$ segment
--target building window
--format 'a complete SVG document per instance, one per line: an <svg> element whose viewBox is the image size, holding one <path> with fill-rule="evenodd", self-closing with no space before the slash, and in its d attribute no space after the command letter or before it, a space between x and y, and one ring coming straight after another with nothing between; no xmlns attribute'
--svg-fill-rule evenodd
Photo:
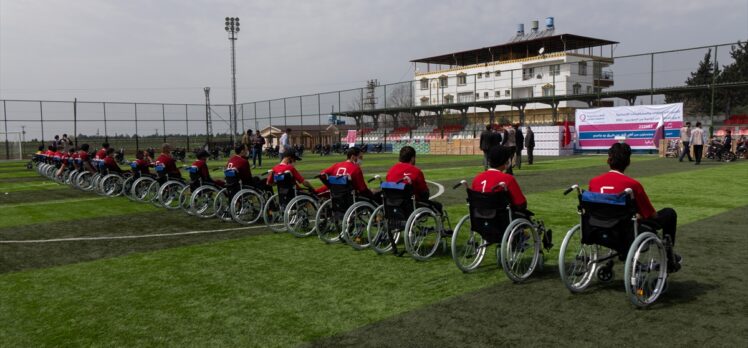
<svg viewBox="0 0 748 348"><path fill-rule="evenodd" d="M498 70L494 72L495 77L497 77L501 76L501 72L502 71Z"/></svg>
<svg viewBox="0 0 748 348"><path fill-rule="evenodd" d="M501 92L499 91L495 91L495 97L497 98L501 97Z"/></svg>
<svg viewBox="0 0 748 348"><path fill-rule="evenodd" d="M583 62L579 62L578 65L579 75L586 76L587 74L587 62L585 61L581 61Z"/></svg>
<svg viewBox="0 0 748 348"><path fill-rule="evenodd" d="M505 96L508 97L512 94L511 93L510 90L505 90Z"/></svg>
<svg viewBox="0 0 748 348"><path fill-rule="evenodd" d="M490 76L490 72L485 72L484 75L484 77L489 78Z"/></svg>
<svg viewBox="0 0 748 348"><path fill-rule="evenodd" d="M420 97L421 105L429 105L429 98L427 97L422 97L421 99Z"/></svg>
<svg viewBox="0 0 748 348"><path fill-rule="evenodd" d="M591 94L592 92L592 88L591 86L587 86L586 91L587 94Z"/></svg>
<svg viewBox="0 0 748 348"><path fill-rule="evenodd" d="M488 99L489 97L489 92L484 92L484 99Z"/></svg>
<svg viewBox="0 0 748 348"><path fill-rule="evenodd" d="M477 78L480 78L478 79L482 78L482 73L478 72L480 73L477 73Z"/></svg>
<svg viewBox="0 0 748 348"><path fill-rule="evenodd" d="M546 97L549 96L553 96L554 94L555 87L553 85L547 84L542 87L542 96Z"/></svg>
<svg viewBox="0 0 748 348"><path fill-rule="evenodd" d="M473 102L475 97L473 93L471 92L466 92L462 93L458 93L457 95L458 101L458 103L466 103Z"/></svg>
<svg viewBox="0 0 748 348"><path fill-rule="evenodd" d="M579 83L575 83L573 86L573 93L574 95L581 94L581 85Z"/></svg>
<svg viewBox="0 0 748 348"><path fill-rule="evenodd" d="M445 95L444 97L444 101L446 104L450 104L454 103L454 96L452 95Z"/></svg>
<svg viewBox="0 0 748 348"><path fill-rule="evenodd" d="M464 73L462 74L457 75L457 84L458 86L462 86L466 85L467 79L465 74Z"/></svg>
<svg viewBox="0 0 748 348"><path fill-rule="evenodd" d="M534 68L524 68L523 71L523 80L528 80L532 78L534 74Z"/></svg>
<svg viewBox="0 0 748 348"><path fill-rule="evenodd" d="M428 86L429 84L428 79L424 78L423 77L420 81L420 89L423 90L428 90L429 86Z"/></svg>
<svg viewBox="0 0 748 348"><path fill-rule="evenodd" d="M441 76L439 79L439 84L441 88L449 87L448 86L448 78L445 76Z"/></svg>
<svg viewBox="0 0 748 348"><path fill-rule="evenodd" d="M480 94L479 93L475 93L475 99L478 100L480 96Z"/></svg>
<svg viewBox="0 0 748 348"><path fill-rule="evenodd" d="M550 68L550 73L552 76L556 76L560 75L560 65L556 64L557 65L551 65Z"/></svg>

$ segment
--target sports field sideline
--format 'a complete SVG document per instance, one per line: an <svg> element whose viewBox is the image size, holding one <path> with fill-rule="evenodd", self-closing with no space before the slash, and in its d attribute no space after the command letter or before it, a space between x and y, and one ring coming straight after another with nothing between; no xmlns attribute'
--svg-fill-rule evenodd
<svg viewBox="0 0 748 348"><path fill-rule="evenodd" d="M495 255L489 254L478 272L462 275L447 252L426 263L367 251L357 252L345 245L326 245L314 237L299 239L287 234L274 234L261 225L245 227L212 219L204 220L120 198L107 198L51 183L19 162L0 162L0 347L79 345L134 346L300 346L465 346L582 344L591 346L614 342L629 345L702 345L739 346L748 343L748 294L743 287L748 278L745 250L748 209L748 161L721 163L708 161L699 166L639 154L626 173L642 181L655 207L673 206L679 214L677 251L684 256L684 268L671 276L668 292L648 310L634 310L625 297L620 263L613 283L593 286L585 294L571 295L558 278L556 255L565 231L577 223L576 198L560 194L571 183L586 184L590 178L606 170L605 156L577 156L569 158L539 158L536 164L514 171L532 209L554 232L554 249L543 272L520 286L510 283L495 263ZM418 156L418 163L428 179L446 188L436 199L446 205L453 226L466 211L464 189L451 190L460 179L470 180L481 169L479 156ZM367 154L363 166L365 175L384 174L397 158L392 155ZM298 167L308 177L341 158L307 155ZM210 162L211 169L225 162ZM433 184L432 195L440 190Z"/></svg>

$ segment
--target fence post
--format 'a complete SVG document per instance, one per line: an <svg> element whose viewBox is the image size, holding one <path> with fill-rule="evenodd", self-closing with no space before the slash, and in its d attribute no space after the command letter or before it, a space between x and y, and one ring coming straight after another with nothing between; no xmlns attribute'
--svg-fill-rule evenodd
<svg viewBox="0 0 748 348"><path fill-rule="evenodd" d="M45 140L44 131L44 127L43 112L43 108L42 101L39 101L40 120L41 132L41 142L43 145Z"/></svg>
<svg viewBox="0 0 748 348"><path fill-rule="evenodd" d="M189 105L185 104L185 109L186 135L187 139L186 142L187 146L187 150L188 152L191 151L190 142L189 127L188 110L188 106Z"/></svg>
<svg viewBox="0 0 748 348"><path fill-rule="evenodd" d="M714 128L714 114L715 92L715 87L716 77L718 66L718 62L717 58L718 52L717 53L718 46L715 46L714 59L714 69L712 78L711 89L710 115L710 122L709 133L710 137L713 136Z"/></svg>
<svg viewBox="0 0 748 348"><path fill-rule="evenodd" d="M242 137L245 132L246 134L246 130L244 122L244 104L241 104L241 117L242 133L241 131Z"/></svg>
<svg viewBox="0 0 748 348"><path fill-rule="evenodd" d="M162 120L163 134L163 138L165 144L167 142L166 131L165 112L165 106L162 102Z"/></svg>
<svg viewBox="0 0 748 348"><path fill-rule="evenodd" d="M106 106L106 102L103 102L103 108L104 124L105 142L107 142L109 141L108 137L107 120Z"/></svg>
<svg viewBox="0 0 748 348"><path fill-rule="evenodd" d="M651 59L650 60L650 105L653 105L654 85L654 53L650 54ZM602 78L602 76L599 77ZM602 75L602 70L601 73ZM598 107L600 106L599 104Z"/></svg>
<svg viewBox="0 0 748 348"><path fill-rule="evenodd" d="M3 105L4 123L4 127L6 135L5 140L6 159L8 160L10 159L9 150L8 132L7 117L7 113L6 102L7 101L3 100Z"/></svg>
<svg viewBox="0 0 748 348"><path fill-rule="evenodd" d="M322 145L322 129L321 124L322 126L321 117L321 96L318 92L317 96L318 102L318 123L320 126L318 133L319 140L319 144Z"/></svg>
<svg viewBox="0 0 748 348"><path fill-rule="evenodd" d="M253 103L254 115L254 122L255 130L259 130L259 126L257 120L257 102L255 102Z"/></svg>
<svg viewBox="0 0 748 348"><path fill-rule="evenodd" d="M75 98L74 101L73 119L74 125L74 142L76 148L78 144L77 133L77 98Z"/></svg>
<svg viewBox="0 0 748 348"><path fill-rule="evenodd" d="M134 133L136 145L136 149L139 148L139 144L138 127L137 108L137 103L135 103L134 106L134 111L135 131L135 135Z"/></svg>

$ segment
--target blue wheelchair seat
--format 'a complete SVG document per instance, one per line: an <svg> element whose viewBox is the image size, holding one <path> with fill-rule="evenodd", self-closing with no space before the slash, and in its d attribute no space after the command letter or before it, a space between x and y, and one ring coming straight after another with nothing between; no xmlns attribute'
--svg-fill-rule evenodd
<svg viewBox="0 0 748 348"><path fill-rule="evenodd" d="M633 219L637 211L634 201L628 194L607 194L585 191L579 196L580 208L582 215L582 244L600 245L617 251L625 256L629 246L633 243L635 222Z"/></svg>

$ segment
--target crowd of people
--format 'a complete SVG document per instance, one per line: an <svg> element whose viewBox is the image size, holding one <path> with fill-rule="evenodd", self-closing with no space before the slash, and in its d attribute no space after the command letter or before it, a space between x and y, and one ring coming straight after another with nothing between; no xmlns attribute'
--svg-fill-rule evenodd
<svg viewBox="0 0 748 348"><path fill-rule="evenodd" d="M519 124L508 125L503 127L496 125L488 124L485 131L480 134L479 146L484 155L484 169L489 168L489 162L490 150L494 147L500 145L508 148L512 154L507 172L512 174L513 168L521 169L522 161L522 152L525 148L527 152L527 161L529 165L533 164L534 160L535 136L530 126L526 126L526 135L523 134Z"/></svg>

